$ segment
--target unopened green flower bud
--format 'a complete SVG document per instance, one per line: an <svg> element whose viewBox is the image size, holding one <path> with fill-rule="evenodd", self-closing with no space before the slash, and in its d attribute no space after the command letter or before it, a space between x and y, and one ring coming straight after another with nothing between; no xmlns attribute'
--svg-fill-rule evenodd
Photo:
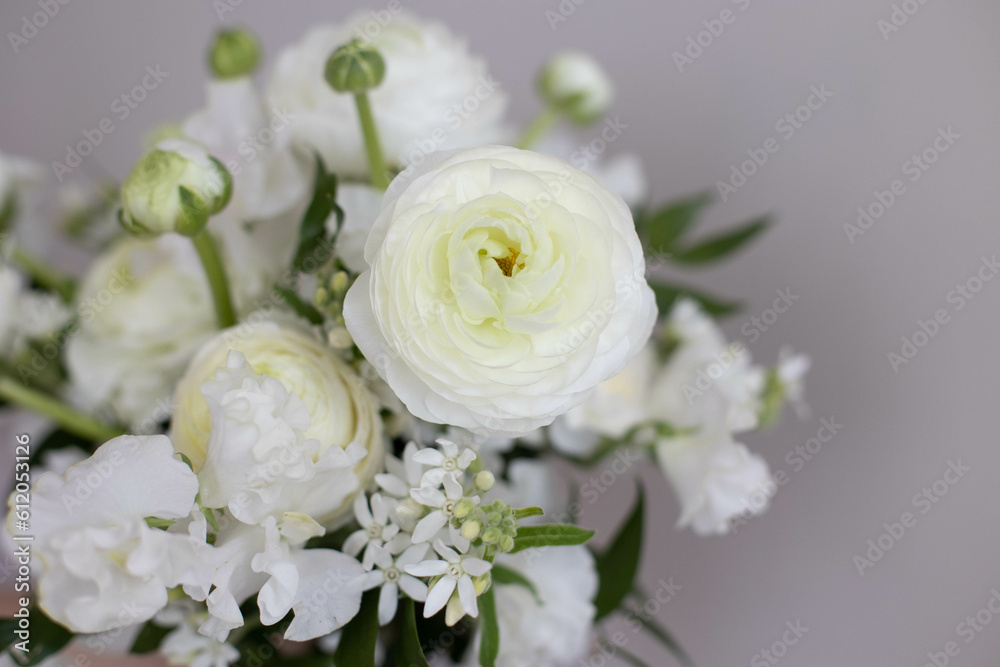
<svg viewBox="0 0 1000 667"><path fill-rule="evenodd" d="M567 115L570 119L579 124L589 124L606 112L614 98L614 91L611 81L601 66L590 56L581 52L568 51L557 54L546 63L540 72L537 83L539 94L548 105Z"/></svg>
<svg viewBox="0 0 1000 667"><path fill-rule="evenodd" d="M344 271L338 271L333 276L330 284L334 294L341 296L345 294L349 286L349 275Z"/></svg>
<svg viewBox="0 0 1000 667"><path fill-rule="evenodd" d="M122 184L121 193L121 223L128 231L138 235L155 235L172 232L194 237L204 229L210 216L222 210L231 198L232 180L229 173L221 163L196 144L180 140L169 140L160 143L157 148L142 157Z"/></svg>
<svg viewBox="0 0 1000 667"><path fill-rule="evenodd" d="M491 527L482 532L482 539L485 544L496 544L500 542L504 536L501 530L495 527Z"/></svg>
<svg viewBox="0 0 1000 667"><path fill-rule="evenodd" d="M260 61L261 49L258 41L253 34L245 30L224 30L217 33L209 54L209 66L214 76L220 79L236 78L252 74L256 69Z"/></svg>
<svg viewBox="0 0 1000 667"><path fill-rule="evenodd" d="M495 477L492 472L484 470L476 474L474 478L475 487L482 492L487 492L495 485Z"/></svg>
<svg viewBox="0 0 1000 667"><path fill-rule="evenodd" d="M462 518L468 516L475 508L473 501L467 498L463 498L456 503L453 512L453 516L457 518Z"/></svg>
<svg viewBox="0 0 1000 667"><path fill-rule="evenodd" d="M359 40L354 40L337 48L328 59L325 68L325 79L334 90L356 94L363 93L380 85L385 75L385 62L381 55L374 47Z"/></svg>
<svg viewBox="0 0 1000 667"><path fill-rule="evenodd" d="M480 576L473 578L473 582L475 590L477 596L481 596L490 586L492 582L491 574L488 572Z"/></svg>
<svg viewBox="0 0 1000 667"><path fill-rule="evenodd" d="M504 535L499 544L499 549L503 552L510 552L514 547L514 538L510 535Z"/></svg>
<svg viewBox="0 0 1000 667"><path fill-rule="evenodd" d="M475 520L470 520L463 524L460 532L463 537L468 540L472 540L478 537L482 527L479 521Z"/></svg>

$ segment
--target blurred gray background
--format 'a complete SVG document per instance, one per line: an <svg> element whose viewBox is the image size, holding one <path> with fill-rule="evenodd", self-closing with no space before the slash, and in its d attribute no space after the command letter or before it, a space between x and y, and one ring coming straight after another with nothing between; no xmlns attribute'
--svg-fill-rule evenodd
<svg viewBox="0 0 1000 667"><path fill-rule="evenodd" d="M701 666L772 665L762 653L783 637L788 621L809 629L776 663L790 666L923 665L953 641L959 651L947 662L965 667L996 665L1000 650L1000 619L985 609L1000 581L1000 505L997 386L1000 364L996 346L1000 280L989 281L960 309L952 290L975 277L983 260L1000 252L997 212L1000 87L1000 6L994 0L896 0L899 29L886 34L895 0L739 0L675 1L541 0L532 3L413 0L402 4L423 15L443 18L484 56L512 99L511 118L523 123L539 108L531 87L536 66L549 52L570 47L591 51L606 65L618 87L614 113L630 126L608 152L637 151L648 168L654 202L710 188L773 136L781 147L738 191L712 208L704 228L718 228L770 210L780 223L733 263L684 277L713 292L746 299L746 311L726 322L729 335L748 344L756 359L771 364L784 343L809 353L814 361L806 392L814 415L747 438L748 445L789 476L767 512L726 538L701 538L673 527L678 511L670 490L656 470L643 470L649 495L661 510L648 517L643 577L649 590L670 577L683 588L657 612ZM51 164L108 114L112 102L139 82L147 65L159 66L171 76L110 133L74 178L122 177L136 158L143 134L161 122L181 118L203 104L204 47L221 22L211 2L69 1L16 55L8 42L0 46L0 149ZM234 6L224 20L255 29L271 56L314 23L341 19L361 2L223 0ZM633 485L623 478L586 511L583 522L608 527L628 510ZM906 190L870 228L850 242L844 228L899 178ZM760 316L784 287L801 298L753 343L739 332L750 316ZM949 321L896 373L887 358L942 308ZM906 511L916 521L862 577L854 562ZM732 22L680 72L673 57L726 9ZM789 137L775 123L806 102L812 86L824 86L833 96ZM785 458L817 434L822 417L844 425L804 466ZM948 127L959 138L914 182L911 163ZM23 18L40 10L36 0L6 0L0 7L1 31L20 31ZM913 497L943 478L951 461L970 468L936 503ZM671 664L655 644L628 631L629 647L656 664Z"/></svg>

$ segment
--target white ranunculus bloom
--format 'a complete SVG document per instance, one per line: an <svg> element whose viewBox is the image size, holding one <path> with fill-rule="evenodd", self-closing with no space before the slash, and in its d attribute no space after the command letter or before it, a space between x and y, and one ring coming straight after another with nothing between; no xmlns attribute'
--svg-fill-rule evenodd
<svg viewBox="0 0 1000 667"><path fill-rule="evenodd" d="M725 534L730 531L730 521L738 516L761 513L766 509L770 479L768 465L762 457L749 452L745 445L733 441L730 434L723 429L708 431L690 436L662 440L656 446L656 455L662 469L671 482L682 507L678 527L691 526L695 532L702 535Z"/></svg>
<svg viewBox="0 0 1000 667"><path fill-rule="evenodd" d="M219 368L212 378L202 383L202 391L211 413L212 426L204 462L198 470L202 505L214 508L227 507L238 520L254 524L262 523L269 515L279 519L289 513L303 514L321 521L329 519L361 486L354 468L369 454L363 443L352 442L343 447L304 436L311 426L310 414L304 402L277 378L255 372L241 352L231 350L224 366Z"/></svg>
<svg viewBox="0 0 1000 667"><path fill-rule="evenodd" d="M207 107L189 117L181 128L185 135L205 146L230 172L233 182L232 198L225 209L211 218L208 228L220 237L237 306L243 310L253 306L253 300L268 294L274 283L289 266L298 236L299 223L312 194L312 167L309 161L296 154L291 145L294 115L284 109L267 107L249 76L232 79L210 81L207 85Z"/></svg>
<svg viewBox="0 0 1000 667"><path fill-rule="evenodd" d="M337 187L337 203L344 212L343 222L337 234L335 244L335 253L353 273L361 273L368 267L364 259L365 247L369 233L379 213L383 193L372 186L360 183L342 183ZM326 224L330 232L335 231L335 216L331 215Z"/></svg>
<svg viewBox="0 0 1000 667"><path fill-rule="evenodd" d="M349 512L355 493L371 484L375 474L383 469L384 445L377 403L360 379L332 350L314 337L295 328L266 322L255 325L245 324L220 333L200 350L177 386L171 436L177 451L189 457L207 489L202 492L218 499L238 497L245 519L256 521L279 510L307 513L327 525ZM228 365L231 349L240 352L247 364ZM272 459L283 462L278 476L270 480ZM252 471L262 475L258 480L244 477ZM250 498L239 492L241 488L252 492Z"/></svg>
<svg viewBox="0 0 1000 667"><path fill-rule="evenodd" d="M169 416L169 401L174 385L199 347L217 328L216 318L204 271L190 242L180 236L168 235L151 241L124 237L94 262L77 293L78 330L71 332L66 348L66 360L71 380L70 396L75 403L88 410L111 409L119 422L128 424L135 430L148 431Z"/></svg>
<svg viewBox="0 0 1000 667"><path fill-rule="evenodd" d="M371 267L349 290L344 309L347 326L359 347L414 415L427 421L455 425L488 435L522 435L548 423L585 400L595 386L618 373L648 340L657 313L653 293L645 281L642 249L627 205L590 176L553 157L506 147L492 146L436 156L434 160L395 179L367 242L365 258Z"/></svg>
<svg viewBox="0 0 1000 667"><path fill-rule="evenodd" d="M149 517L171 520L187 517L193 509L198 487L197 478L185 464L176 459L166 436L122 436L105 443L88 459L69 467L63 475L48 473L39 477L32 492L31 529L35 539L32 547L42 563L38 590L40 607L53 619L76 632L93 633L144 622L166 605L168 589L180 585L204 586L208 575L204 565L212 548L189 535L150 528L144 520ZM7 519L8 531L16 535L16 515L12 510ZM14 495L9 503L13 511Z"/></svg>
<svg viewBox="0 0 1000 667"><path fill-rule="evenodd" d="M577 51L565 51L555 55L544 66L539 76L538 87L541 94L548 104L567 113L575 121L581 123L591 122L607 111L614 98L614 89L610 79L606 73L593 57L586 53Z"/></svg>
<svg viewBox="0 0 1000 667"><path fill-rule="evenodd" d="M328 169L342 176L367 176L369 171L353 96L334 91L324 79L325 62L337 47L357 37L370 42L381 53L386 65L386 76L380 86L368 93L385 155L391 166L404 166L421 161L430 151L466 147L502 140L505 131L501 122L507 103L506 94L488 73L485 61L470 54L465 43L444 25L405 14L394 16L389 24L380 25L365 11L339 25L322 25L311 28L304 38L278 55L268 92L275 107L289 110L294 115L293 134L320 153Z"/></svg>

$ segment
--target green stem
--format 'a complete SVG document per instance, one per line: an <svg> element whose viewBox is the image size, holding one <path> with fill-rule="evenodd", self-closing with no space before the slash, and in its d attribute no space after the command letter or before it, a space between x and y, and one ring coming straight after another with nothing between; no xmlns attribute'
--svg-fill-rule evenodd
<svg viewBox="0 0 1000 667"><path fill-rule="evenodd" d="M674 636L667 630L645 615L640 613L634 613L635 617L648 632L656 639L685 667L693 667L694 663ZM632 590L633 595L639 603L652 599L641 587L635 586Z"/></svg>
<svg viewBox="0 0 1000 667"><path fill-rule="evenodd" d="M374 119L367 94L358 92L355 96L356 104L365 144L373 185L382 190L387 190L389 183L388 174Z"/></svg>
<svg viewBox="0 0 1000 667"><path fill-rule="evenodd" d="M0 377L0 398L36 412L59 424L65 430L92 441L103 443L123 433L119 429L102 423L73 409L56 399L21 384L9 377Z"/></svg>
<svg viewBox="0 0 1000 667"><path fill-rule="evenodd" d="M229 287L224 267L215 242L207 231L203 231L192 239L192 240L204 267L206 275L210 285L218 321L221 328L228 328L235 324L236 320L230 296Z"/></svg>
<svg viewBox="0 0 1000 667"><path fill-rule="evenodd" d="M516 144L517 147L523 149L530 149L543 137L550 131L560 117L560 113L555 109L550 107L546 107L535 117L524 131Z"/></svg>
<svg viewBox="0 0 1000 667"><path fill-rule="evenodd" d="M76 286L74 280L68 277L49 265L43 260L16 246L11 253L11 261L19 267L41 286L57 292L64 301L68 303L72 301Z"/></svg>

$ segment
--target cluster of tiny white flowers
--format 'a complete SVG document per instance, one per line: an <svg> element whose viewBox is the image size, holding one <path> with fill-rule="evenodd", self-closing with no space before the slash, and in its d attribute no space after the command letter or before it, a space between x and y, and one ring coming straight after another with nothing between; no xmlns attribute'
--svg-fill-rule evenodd
<svg viewBox="0 0 1000 667"><path fill-rule="evenodd" d="M493 557L513 548L517 527L512 507L500 500L483 506L479 494L489 491L495 483L493 473L483 469L477 453L472 449L441 438L435 448L419 448L415 442L407 443L401 460L389 454L386 464L387 472L375 477L381 491L356 498L353 511L360 528L348 536L343 546L344 553L360 558L365 569L364 590L380 587L378 610L380 626L388 623L395 617L400 593L424 604L424 616L429 617L446 608L446 623L451 626L466 615L478 617L477 597L490 588Z"/></svg>

